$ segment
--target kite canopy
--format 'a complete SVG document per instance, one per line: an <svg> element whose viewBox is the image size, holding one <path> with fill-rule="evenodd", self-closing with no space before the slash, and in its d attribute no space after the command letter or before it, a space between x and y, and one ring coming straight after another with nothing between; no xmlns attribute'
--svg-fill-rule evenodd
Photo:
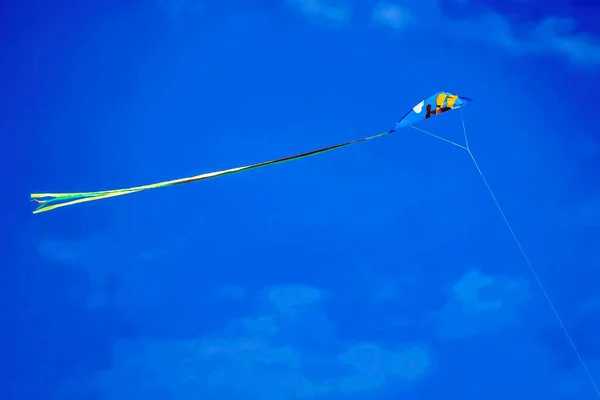
<svg viewBox="0 0 600 400"><path fill-rule="evenodd" d="M391 133L399 128L406 127L430 118L435 115L438 115L450 110L457 109L467 104L471 99L466 97L458 96L445 91L441 91L420 102L405 114L390 131Z"/></svg>
<svg viewBox="0 0 600 400"><path fill-rule="evenodd" d="M39 206L32 212L36 214L80 203L98 200L135 193L142 191L164 187L173 186L240 172L311 156L385 136L402 127L406 127L451 110L459 108L468 103L471 99L455 95L448 92L442 91L434 94L416 105L410 110L388 131L375 135L354 140L302 153L259 163L183 178L146 185L120 189L90 192L58 193L37 193L31 194L31 199Z"/></svg>

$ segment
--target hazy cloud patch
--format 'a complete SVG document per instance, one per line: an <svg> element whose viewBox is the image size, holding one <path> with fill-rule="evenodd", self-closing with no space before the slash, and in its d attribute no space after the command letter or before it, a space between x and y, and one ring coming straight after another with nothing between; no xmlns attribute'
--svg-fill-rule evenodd
<svg viewBox="0 0 600 400"><path fill-rule="evenodd" d="M494 276L488 275L476 270L467 273L453 285L445 305L436 314L435 330L439 336L447 339L460 338L486 333L493 333L507 326L520 324L520 308L526 305L532 297L528 282L524 279L505 276Z"/></svg>

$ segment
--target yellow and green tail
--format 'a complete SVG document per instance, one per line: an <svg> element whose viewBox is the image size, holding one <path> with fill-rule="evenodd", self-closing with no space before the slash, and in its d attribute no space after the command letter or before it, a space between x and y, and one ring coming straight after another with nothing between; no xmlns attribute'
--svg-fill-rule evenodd
<svg viewBox="0 0 600 400"><path fill-rule="evenodd" d="M380 134L351 141L331 146L294 155L254 164L183 178L146 185L122 189L91 192L59 193L39 193L31 194L31 199L38 205L32 214L36 214L76 204L136 193L141 191L188 183L257 168L281 163L323 153L329 151L380 137L388 134L391 132L385 132Z"/></svg>
<svg viewBox="0 0 600 400"><path fill-rule="evenodd" d="M80 203L108 198L133 193L140 190L136 190L121 189L117 190L104 191L96 192L68 193L41 193L31 194L30 198L39 206L32 213L34 214L53 210L57 208L64 207Z"/></svg>

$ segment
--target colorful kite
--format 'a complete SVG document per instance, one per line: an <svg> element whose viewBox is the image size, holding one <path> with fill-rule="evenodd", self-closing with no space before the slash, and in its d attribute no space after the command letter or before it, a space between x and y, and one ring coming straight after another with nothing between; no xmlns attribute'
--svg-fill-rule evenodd
<svg viewBox="0 0 600 400"><path fill-rule="evenodd" d="M31 194L31 198L38 206L32 213L36 214L80 203L98 200L135 193L141 191L189 183L202 180L272 165L303 158L378 138L388 135L400 128L405 127L453 109L457 109L468 103L471 99L451 94L447 92L438 92L415 106L405 114L403 118L398 121L393 128L388 131L375 135L290 156L254 164L183 178L152 184L128 188L93 192L57 193L39 193Z"/></svg>

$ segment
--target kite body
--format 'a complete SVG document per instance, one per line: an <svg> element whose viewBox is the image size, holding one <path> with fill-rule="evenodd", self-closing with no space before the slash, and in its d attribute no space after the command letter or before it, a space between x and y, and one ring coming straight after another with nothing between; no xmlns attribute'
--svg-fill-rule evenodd
<svg viewBox="0 0 600 400"><path fill-rule="evenodd" d="M417 104L410 110L388 131L375 135L290 156L268 161L189 177L129 188L92 192L56 193L37 193L31 194L31 199L39 206L32 212L35 214L53 210L59 208L81 203L125 195L147 190L154 189L188 183L272 165L319 154L388 135L400 128L407 127L448 111L460 108L472 99L455 95L448 92L438 92Z"/></svg>
<svg viewBox="0 0 600 400"><path fill-rule="evenodd" d="M390 133L400 128L412 125L428 119L435 115L438 115L451 110L460 108L470 102L470 98L458 96L447 92L438 92L417 104L400 119Z"/></svg>

